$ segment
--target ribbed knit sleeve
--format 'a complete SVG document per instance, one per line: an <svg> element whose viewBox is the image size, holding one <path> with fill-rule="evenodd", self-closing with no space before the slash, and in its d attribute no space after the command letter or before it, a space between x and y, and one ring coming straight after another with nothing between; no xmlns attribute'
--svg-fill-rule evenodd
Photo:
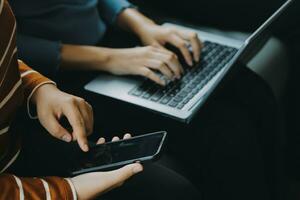
<svg viewBox="0 0 300 200"><path fill-rule="evenodd" d="M56 177L32 178L25 178L19 177L9 174L0 174L0 200L5 200L9 199L18 200L28 199L33 200L41 200L45 199L46 200L54 199L65 200L76 200L77 198L75 190L70 180L62 178Z"/></svg>
<svg viewBox="0 0 300 200"><path fill-rule="evenodd" d="M40 199L38 200L46 199L44 200L54 199L71 200L76 199L76 193L71 181L67 179L56 177L34 178L25 178L19 177L9 174L5 174L5 170L16 160L20 152L16 139L10 132L10 128L11 120L16 112L22 100L24 89L27 99L30 99L30 95L41 85L51 81L35 71L31 69L21 61L17 62L17 49L15 43L15 39L16 25L14 16L7 1L5 0L0 0L0 92L0 145L0 200L18 200L29 199L33 200Z"/></svg>
<svg viewBox="0 0 300 200"><path fill-rule="evenodd" d="M18 62L19 64L19 70L21 75L23 86L25 90L25 97L28 98L37 88L38 87L44 84L49 83L55 84L54 82L47 78L42 75L36 71L27 66L26 64L19 60Z"/></svg>
<svg viewBox="0 0 300 200"><path fill-rule="evenodd" d="M99 8L101 16L106 20L109 24L114 25L118 16L124 9L129 8L135 8L135 6L127 1L128 0L99 0Z"/></svg>
<svg viewBox="0 0 300 200"><path fill-rule="evenodd" d="M19 60L18 62L19 64L19 69L21 76L24 89L24 93L25 95L28 113L29 117L33 119L36 118L35 114L32 114L31 103L31 98L34 93L37 89L45 84L54 84L55 86L55 83L49 79L45 77L36 71L27 66L26 64Z"/></svg>

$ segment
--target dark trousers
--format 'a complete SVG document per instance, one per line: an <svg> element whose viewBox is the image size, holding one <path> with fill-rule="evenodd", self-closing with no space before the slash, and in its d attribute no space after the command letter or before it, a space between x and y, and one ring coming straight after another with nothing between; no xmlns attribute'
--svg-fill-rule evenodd
<svg viewBox="0 0 300 200"><path fill-rule="evenodd" d="M244 78L231 84L231 89L225 89L226 93L212 98L193 120L190 124L183 124L147 111L142 109L124 105L117 102L109 102L110 106L104 103L101 109L96 108L96 117L101 127L95 129L110 137L115 134L129 132L135 134L146 133L159 130L167 130L169 134L167 152L179 162L180 166L169 166L191 180L203 194L204 199L281 199L283 190L282 152L281 146L282 138L277 127L276 115L272 98L258 77L245 69L238 75ZM251 79L253 84L247 84Z"/></svg>
<svg viewBox="0 0 300 200"><path fill-rule="evenodd" d="M299 78L300 70L299 66L300 66L299 62L300 48L300 31L292 36L294 37L289 37L290 50L292 69L291 75L289 83L288 92L286 102L288 110L287 115L288 144L287 149L287 160L289 164L287 170L292 180L293 179L300 180L300 174L299 170L300 164L300 128L299 123L300 103L299 105L300 100L299 85L300 85Z"/></svg>
<svg viewBox="0 0 300 200"><path fill-rule="evenodd" d="M184 184L188 181L175 177L179 174L189 179L202 194L203 199L236 199L253 200L284 199L284 179L281 166L282 160L281 148L282 138L279 123L277 119L277 112L275 100L270 89L263 80L244 66L240 66L236 74L211 97L190 124L183 124L168 118L131 105L80 90L83 83L97 74L89 73L86 79L77 79L84 77L69 73L62 73L61 82L57 81L61 87L86 98L93 106L95 110L95 132L91 139L92 141L103 135L109 139L114 135L121 135L127 131L135 135L160 130L166 130L169 134L166 153L174 162L160 162L165 166L159 169L161 176L166 173L168 177L173 178ZM172 199L172 192L177 191L177 187L181 188L185 187L172 180L165 183L177 183L160 190L166 192L166 199ZM30 155L39 155L39 145L27 145L31 152ZM143 185L144 189L151 193L152 187L151 183L143 180L137 185ZM53 154L54 148L47 148L51 159L57 160L57 154ZM60 174L50 164L44 168L49 172ZM110 39L120 45L122 41L129 41L120 38ZM32 131L28 138L36 138L37 131ZM149 174L159 174L158 172L149 170ZM60 168L65 168L63 162L59 162ZM55 147L60 152L68 152ZM43 153L40 158L35 160L44 159ZM159 177L154 183L160 183ZM131 191L125 187L121 190ZM43 146L49 142L48 138ZM32 139L27 143L33 143ZM155 176L149 175L150 179ZM82 80L81 84L78 80Z"/></svg>

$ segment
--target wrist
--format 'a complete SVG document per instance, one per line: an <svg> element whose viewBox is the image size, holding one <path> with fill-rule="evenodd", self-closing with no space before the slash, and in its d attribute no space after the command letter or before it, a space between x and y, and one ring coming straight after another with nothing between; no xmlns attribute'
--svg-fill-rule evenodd
<svg viewBox="0 0 300 200"><path fill-rule="evenodd" d="M131 8L127 8L119 15L118 20L117 22L120 27L135 34L140 37L144 32L143 30L147 27L150 26L155 25L156 23L150 19L145 16L135 9Z"/></svg>
<svg viewBox="0 0 300 200"><path fill-rule="evenodd" d="M78 200L86 199L90 199L94 198L100 194L102 188L100 187L99 186L98 180L102 180L100 179L103 177L99 176L99 173L86 173L88 174L84 174L71 178L77 197Z"/></svg>
<svg viewBox="0 0 300 200"><path fill-rule="evenodd" d="M93 63L97 69L103 71L110 72L111 66L113 66L115 61L117 60L118 56L118 51L117 49L105 48L101 48L101 49L97 54L98 59ZM101 53L101 57L100 55Z"/></svg>
<svg viewBox="0 0 300 200"><path fill-rule="evenodd" d="M158 26L157 24L153 22L154 23L148 23L142 24L136 28L135 33L140 39L144 37L144 36L148 34L149 30L153 29L154 27Z"/></svg>
<svg viewBox="0 0 300 200"><path fill-rule="evenodd" d="M42 85L35 89L34 93L33 91L30 101L32 101L30 102L36 105L39 101L39 99L40 99L46 94L54 90L58 90L56 86L53 82L49 82L42 84Z"/></svg>
<svg viewBox="0 0 300 200"><path fill-rule="evenodd" d="M37 119L37 105L38 103L44 101L40 99L48 92L52 90L50 89L56 88L56 84L54 82L50 81L49 82L45 82L35 87L27 99L27 110L28 114L31 119Z"/></svg>

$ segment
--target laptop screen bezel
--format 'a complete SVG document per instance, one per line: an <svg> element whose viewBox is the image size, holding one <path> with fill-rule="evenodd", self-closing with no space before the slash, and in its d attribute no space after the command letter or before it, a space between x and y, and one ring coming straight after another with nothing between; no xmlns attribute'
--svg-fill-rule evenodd
<svg viewBox="0 0 300 200"><path fill-rule="evenodd" d="M273 33L273 26L275 23L279 18L288 8L293 2L293 0L287 0L284 4L271 15L258 29L245 40L244 45L240 49L238 55L239 55L236 59L240 62L246 64L259 52L266 43Z"/></svg>

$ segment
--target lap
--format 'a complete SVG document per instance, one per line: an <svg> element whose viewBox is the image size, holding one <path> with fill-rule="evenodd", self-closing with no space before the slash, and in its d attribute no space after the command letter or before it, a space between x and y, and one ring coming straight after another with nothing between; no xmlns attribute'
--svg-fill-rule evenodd
<svg viewBox="0 0 300 200"><path fill-rule="evenodd" d="M274 124L278 124L277 120L276 103L271 90L263 80L247 68L243 68L233 81L226 86L220 93L209 100L206 106L201 109L196 117L192 120L191 124L183 124L156 114L137 108L126 106L123 103L111 102L114 106L105 106L104 110L96 108L96 113L103 113L98 116L99 124L108 125L107 127L103 126L101 132L111 135L115 133L130 132L135 134L161 130L167 130L169 134L167 148L168 152L184 166L180 169L173 169L189 178L196 185L206 194L211 197L216 196L220 197L226 194L229 199L247 198L241 196L244 193L252 193L247 197L258 199L268 199L270 194L268 190L270 185L274 193L281 181L282 171L277 174L278 170L277 161L282 162L279 150L281 142L281 138L277 128ZM113 108L117 112L113 112L109 109Z"/></svg>

